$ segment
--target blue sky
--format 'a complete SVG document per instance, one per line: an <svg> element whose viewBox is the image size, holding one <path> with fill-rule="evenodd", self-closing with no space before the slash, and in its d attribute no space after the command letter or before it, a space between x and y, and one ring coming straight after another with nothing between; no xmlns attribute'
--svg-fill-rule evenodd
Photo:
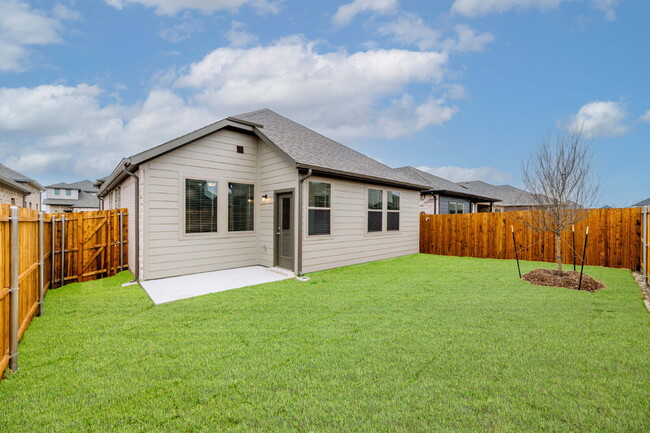
<svg viewBox="0 0 650 433"><path fill-rule="evenodd" d="M412 164L455 181L477 179L520 186L520 165L547 135L581 126L593 149L593 164L602 184L601 205L627 206L650 196L650 25L650 2L629 0L466 0L428 1L386 0L310 1L272 0L139 0L0 1L0 161L45 183L103 177L123 158L227 116L267 107L394 167Z"/></svg>

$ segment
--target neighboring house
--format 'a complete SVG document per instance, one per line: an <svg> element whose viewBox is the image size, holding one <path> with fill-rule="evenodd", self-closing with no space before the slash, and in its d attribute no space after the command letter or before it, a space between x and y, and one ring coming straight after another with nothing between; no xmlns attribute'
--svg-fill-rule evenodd
<svg viewBox="0 0 650 433"><path fill-rule="evenodd" d="M505 211L511 211L530 210L535 208L536 204L533 195L526 191L510 185L492 185L482 181L458 182L459 185L469 188L478 193L498 198L500 201L494 205L494 211L500 212Z"/></svg>
<svg viewBox="0 0 650 433"><path fill-rule="evenodd" d="M44 189L39 183L32 179L1 164L0 165L0 203L4 203L41 211L41 195Z"/></svg>
<svg viewBox="0 0 650 433"><path fill-rule="evenodd" d="M650 198L648 198L646 199L641 201L631 206L633 207L637 207L650 206Z"/></svg>
<svg viewBox="0 0 650 433"><path fill-rule="evenodd" d="M493 209L493 204L500 200L494 196L476 191L471 188L462 186L456 183L423 171L410 166L394 169L409 178L415 183L422 183L428 187L421 192L420 203L420 212L426 214L455 214L485 212L491 212Z"/></svg>
<svg viewBox="0 0 650 433"><path fill-rule="evenodd" d="M418 205L420 191L427 186L411 181L393 169L269 110L265 109L228 118L123 160L101 185L99 193L106 209L123 207L129 210L129 268L136 273L136 278L144 280L254 265L286 268L298 274L416 253L419 249L419 228Z"/></svg>
<svg viewBox="0 0 650 433"><path fill-rule="evenodd" d="M54 213L73 212L99 210L99 200L97 196L98 188L94 186L94 182L87 180L70 183L63 182L46 186L46 197L43 203L47 206L47 212Z"/></svg>

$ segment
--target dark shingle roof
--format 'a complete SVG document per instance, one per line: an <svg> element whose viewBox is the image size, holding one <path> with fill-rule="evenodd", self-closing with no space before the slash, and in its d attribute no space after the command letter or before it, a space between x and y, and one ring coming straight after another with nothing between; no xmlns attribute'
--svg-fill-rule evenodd
<svg viewBox="0 0 650 433"><path fill-rule="evenodd" d="M96 192L99 190L94 186L94 182L87 180L77 181L79 182L68 183L62 182L46 186L47 188L68 189L73 189L88 192Z"/></svg>
<svg viewBox="0 0 650 433"><path fill-rule="evenodd" d="M34 187L41 190L45 189L39 183L32 179L4 165L0 164L0 176L4 176L6 178L13 180L14 182L31 184Z"/></svg>
<svg viewBox="0 0 650 433"><path fill-rule="evenodd" d="M283 152L299 165L326 169L399 182L415 183L401 173L377 161L278 114L268 109L264 109L256 111L232 116L231 119L237 119L261 125L260 131L269 139Z"/></svg>
<svg viewBox="0 0 650 433"><path fill-rule="evenodd" d="M633 205L633 207L642 206L650 205L650 198L648 198L646 199L641 201Z"/></svg>
<svg viewBox="0 0 650 433"><path fill-rule="evenodd" d="M63 199L45 199L42 203L46 205L65 206L69 206L77 208L99 208L99 200L97 196L93 193L79 191L79 200L61 198Z"/></svg>
<svg viewBox="0 0 650 433"><path fill-rule="evenodd" d="M466 197L475 197L479 199L486 199L490 201L497 201L500 199L495 196L487 194L469 187L465 187L456 183L435 175L423 171L410 166L393 169L410 178L415 182L424 184L428 186L429 190L434 191L445 192L451 195L456 194Z"/></svg>
<svg viewBox="0 0 650 433"><path fill-rule="evenodd" d="M5 186L19 191L23 193L31 193L32 191L10 178L3 175L0 175L0 184L6 185Z"/></svg>
<svg viewBox="0 0 650 433"><path fill-rule="evenodd" d="M500 199L501 201L500 205L507 206L534 206L536 203L532 195L526 191L510 185L492 185L482 181L467 181L465 182L459 182L459 184L470 188L483 194L487 194Z"/></svg>

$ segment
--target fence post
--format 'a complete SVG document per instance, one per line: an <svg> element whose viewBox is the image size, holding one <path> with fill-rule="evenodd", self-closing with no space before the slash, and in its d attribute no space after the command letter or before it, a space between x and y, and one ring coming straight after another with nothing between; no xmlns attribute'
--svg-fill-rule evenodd
<svg viewBox="0 0 650 433"><path fill-rule="evenodd" d="M60 286L64 286L65 276L65 215L62 215L61 218L61 279Z"/></svg>
<svg viewBox="0 0 650 433"><path fill-rule="evenodd" d="M124 211L120 210L119 215L119 227L120 233L119 240L120 244L119 248L120 260L120 272L123 271L124 264L123 263L123 212Z"/></svg>
<svg viewBox="0 0 650 433"><path fill-rule="evenodd" d="M650 242L648 242L648 206L643 206L643 242L641 243L643 246L643 284L647 289L648 285L648 249L650 246Z"/></svg>
<svg viewBox="0 0 650 433"><path fill-rule="evenodd" d="M51 273L50 284L49 288L52 289L54 288L55 280L55 243L56 221L54 215L51 215L50 222L51 220L51 251L50 255L51 269Z"/></svg>
<svg viewBox="0 0 650 433"><path fill-rule="evenodd" d="M10 343L9 367L11 371L17 371L18 365L18 352L19 304L19 232L18 228L19 220L17 206L11 206L9 219L11 227L11 232L10 237L11 241L10 260L10 288L9 292L10 296L10 329L9 333Z"/></svg>
<svg viewBox="0 0 650 433"><path fill-rule="evenodd" d="M43 313L44 283L44 217L43 212L39 212L38 223L38 231L39 253L39 259L38 263L39 269L38 280L39 287L38 308L37 315L42 317Z"/></svg>

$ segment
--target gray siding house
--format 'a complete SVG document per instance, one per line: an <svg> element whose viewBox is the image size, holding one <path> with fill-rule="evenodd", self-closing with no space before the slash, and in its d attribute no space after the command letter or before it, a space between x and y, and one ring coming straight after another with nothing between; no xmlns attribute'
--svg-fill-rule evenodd
<svg viewBox="0 0 650 433"><path fill-rule="evenodd" d="M97 196L97 188L92 181L86 180L70 183L63 182L46 186L46 197L43 204L47 206L47 211L51 213L74 212L99 210L99 200Z"/></svg>
<svg viewBox="0 0 650 433"><path fill-rule="evenodd" d="M269 110L265 109L227 118L169 142L124 159L102 183L98 194L106 208L129 208L129 265L138 279L146 280L253 265L286 268L299 274L415 253L419 251L419 224L418 209L420 192L425 186L374 160Z"/></svg>
<svg viewBox="0 0 650 433"><path fill-rule="evenodd" d="M494 196L488 195L473 189L409 166L394 169L414 182L427 185L427 188L422 191L419 206L420 212L428 215L433 214L457 214L483 212L492 212L494 209L494 203L500 200Z"/></svg>

